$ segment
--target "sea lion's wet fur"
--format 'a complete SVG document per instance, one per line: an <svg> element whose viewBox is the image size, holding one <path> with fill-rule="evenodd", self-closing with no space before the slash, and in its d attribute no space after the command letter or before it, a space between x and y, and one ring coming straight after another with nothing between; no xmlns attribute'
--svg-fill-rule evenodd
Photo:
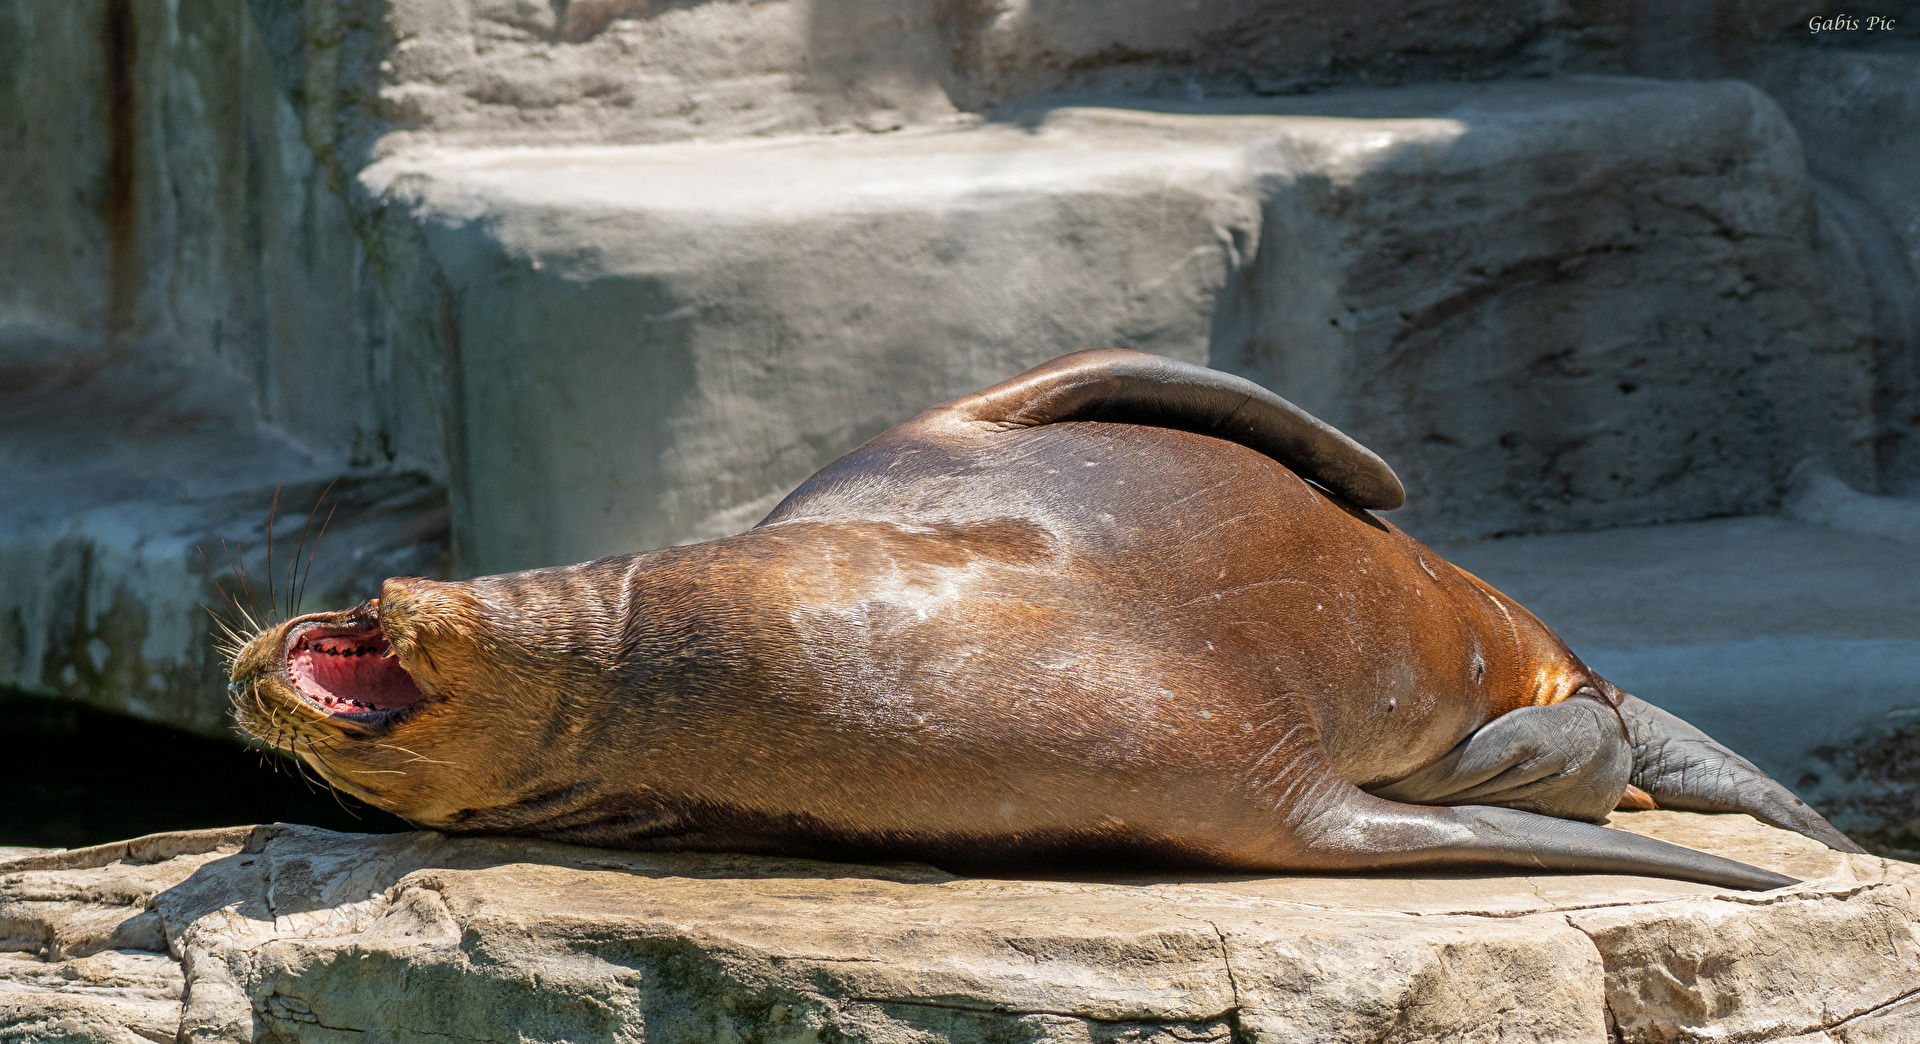
<svg viewBox="0 0 1920 1044"><path fill-rule="evenodd" d="M233 666L242 725L275 734L337 787L426 827L532 835L602 845L922 859L950 866L1003 868L1099 859L1245 870L1328 870L1483 862L1640 871L1685 850L1594 828L1505 811L1399 805L1365 793L1414 775L1508 712L1591 695L1612 710L1628 697L1589 670L1533 615L1394 527L1248 446L1177 428L1073 419L999 424L962 409L978 395L913 419L822 470L750 532L706 543L463 582L390 579L377 605L300 619L379 628L425 698L371 725L323 713L288 684L282 660L293 620L253 640ZM1761 888L1786 880L1721 860L1707 869L1650 869ZM1603 813L1628 789L1625 775L1598 780ZM1083 356L1075 366L1129 364L1136 352Z"/></svg>

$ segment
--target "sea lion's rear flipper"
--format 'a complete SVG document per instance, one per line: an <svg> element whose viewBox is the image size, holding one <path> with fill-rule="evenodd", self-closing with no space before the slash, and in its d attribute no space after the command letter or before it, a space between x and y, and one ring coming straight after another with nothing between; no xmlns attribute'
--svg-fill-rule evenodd
<svg viewBox="0 0 1920 1044"><path fill-rule="evenodd" d="M1367 790L1376 797L1419 805L1494 805L1570 820L1600 821L1618 805L1629 784L1639 788L1660 807L1685 811L1746 813L1773 826L1796 831L1846 853L1863 851L1810 807L1750 763L1678 717L1627 695L1618 714L1599 698L1580 695L1551 706L1519 708L1489 722L1434 763L1404 779Z"/></svg>
<svg viewBox="0 0 1920 1044"><path fill-rule="evenodd" d="M1366 789L1373 795L1395 801L1425 805L1497 805L1564 819L1600 821L1618 806L1633 769L1633 754L1614 709L1596 696L1581 693L1553 705L1520 708L1496 718L1459 743L1438 761L1399 781Z"/></svg>
<svg viewBox="0 0 1920 1044"><path fill-rule="evenodd" d="M1633 696L1626 696L1619 709L1627 725L1633 758L1631 783L1647 793L1662 808L1690 811L1746 813L1765 823L1805 835L1841 852L1860 853L1864 851L1793 793L1749 762L1680 718Z"/></svg>
<svg viewBox="0 0 1920 1044"><path fill-rule="evenodd" d="M1349 872L1373 869L1454 868L1495 865L1520 869L1657 876L1749 890L1768 890L1798 883L1796 879L1739 862L1629 832L1507 808L1476 805L1441 807L1400 804L1373 797L1355 788L1311 822L1327 824L1324 837L1307 837L1308 859L1317 868Z"/></svg>
<svg viewBox="0 0 1920 1044"><path fill-rule="evenodd" d="M963 431L998 431L1071 421L1100 421L1148 425L1194 432L1238 443L1269 456L1363 509L1390 510L1404 504L1405 490L1389 466L1371 451L1293 404L1251 381L1196 365L1131 350L1098 349L1063 356L1002 383L925 411L907 424Z"/></svg>

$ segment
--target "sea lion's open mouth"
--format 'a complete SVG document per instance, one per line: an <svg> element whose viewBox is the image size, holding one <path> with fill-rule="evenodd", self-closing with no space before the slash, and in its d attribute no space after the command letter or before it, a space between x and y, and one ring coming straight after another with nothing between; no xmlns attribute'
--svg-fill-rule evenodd
<svg viewBox="0 0 1920 1044"><path fill-rule="evenodd" d="M352 624L316 623L296 628L288 637L285 653L285 672L294 689L311 704L331 716L362 724L378 724L423 701L424 694L396 657L378 622L360 621Z"/></svg>

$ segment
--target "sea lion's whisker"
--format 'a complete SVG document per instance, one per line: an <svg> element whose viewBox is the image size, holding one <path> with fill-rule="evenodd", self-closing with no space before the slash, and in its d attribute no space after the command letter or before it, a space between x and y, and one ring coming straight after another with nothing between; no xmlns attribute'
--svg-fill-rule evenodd
<svg viewBox="0 0 1920 1044"><path fill-rule="evenodd" d="M195 551L200 557L205 568L208 582L225 601L236 611L240 611L240 606L234 596L215 576L210 560L201 546L195 544ZM215 617L216 621L224 622L220 616L203 603L203 608L207 608L209 613Z"/></svg>
<svg viewBox="0 0 1920 1044"><path fill-rule="evenodd" d="M216 652L230 667L236 663L251 639L249 634L241 633L236 619L208 604L200 603L212 622L215 629L210 633ZM237 618L252 623L250 615L232 591L215 577L211 562L203 547L196 545L195 550L199 555L206 570L207 580Z"/></svg>
<svg viewBox="0 0 1920 1044"><path fill-rule="evenodd" d="M307 786L310 793L315 792L324 785L316 781L308 770L304 762L295 757L294 767L299 777ZM298 747L301 737L295 733L289 744L289 749L298 755ZM311 743L308 743L309 751L317 759L324 763L324 759L314 752Z"/></svg>
<svg viewBox="0 0 1920 1044"><path fill-rule="evenodd" d="M301 575L296 602L303 601L314 558L317 553L318 547L325 535L338 506L337 500L330 508L319 532L315 537L313 547L309 553L306 565Z"/></svg>
<svg viewBox="0 0 1920 1044"><path fill-rule="evenodd" d="M303 526L301 537L287 569L286 585L289 596L288 617L296 615L305 582L296 583L296 577L303 576L301 572L301 555L305 547L313 518L317 515L318 509L338 481L338 476L328 483L314 503ZM312 558L308 558L309 571ZM317 538L315 548L317 552Z"/></svg>
<svg viewBox="0 0 1920 1044"><path fill-rule="evenodd" d="M241 592L253 607L258 608L257 598L250 585L250 580L244 568L244 554L237 561L232 549L223 537L220 544L229 563L230 570L237 576ZM257 631L261 629L259 624L245 606L236 602L236 607L249 626Z"/></svg>
<svg viewBox="0 0 1920 1044"><path fill-rule="evenodd" d="M296 754L298 744L304 740L309 753L316 763L315 767L324 771L333 769L331 760L320 753L320 746L312 736L296 730L292 748ZM316 779L307 773L302 764L302 775L307 779L309 786L333 790L332 785L323 779Z"/></svg>
<svg viewBox="0 0 1920 1044"><path fill-rule="evenodd" d="M201 607L209 614L218 630L214 636L216 640L216 648L229 664L237 659L249 639L234 628L231 623L212 608L203 603Z"/></svg>
<svg viewBox="0 0 1920 1044"><path fill-rule="evenodd" d="M337 764L320 754L319 750L323 747L331 753L338 754L331 743L323 743L311 737L308 740L308 748L319 763L329 771L337 773L344 772L350 773L354 771L350 769L343 770ZM350 816L357 819L361 818L355 811L347 806L341 798L339 788L327 783L327 788L339 807Z"/></svg>
<svg viewBox="0 0 1920 1044"><path fill-rule="evenodd" d="M244 645L246 638L233 627L229 621L224 618L213 608L202 604L202 608L206 610L218 629L217 637L226 642L233 643L239 643L227 651L237 654ZM232 655L227 658L232 660Z"/></svg>
<svg viewBox="0 0 1920 1044"><path fill-rule="evenodd" d="M395 744L377 742L373 745L393 750L397 750L412 756L412 760L407 763L422 763L446 766L451 766L455 763L430 759L411 750Z"/></svg>
<svg viewBox="0 0 1920 1044"><path fill-rule="evenodd" d="M277 512L277 504L281 491L281 485L277 483L270 505L265 537L266 545L266 573L268 586L269 606L277 614L278 604L273 587L274 575L272 560L272 548Z"/></svg>
<svg viewBox="0 0 1920 1044"><path fill-rule="evenodd" d="M256 706L267 720L270 726L278 729L280 723L278 714L270 709L262 697L259 685L248 685L247 690L252 697Z"/></svg>

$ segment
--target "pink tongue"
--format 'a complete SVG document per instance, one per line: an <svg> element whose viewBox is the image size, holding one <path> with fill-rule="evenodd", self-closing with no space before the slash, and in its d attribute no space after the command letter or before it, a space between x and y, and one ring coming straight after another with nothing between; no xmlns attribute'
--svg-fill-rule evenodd
<svg viewBox="0 0 1920 1044"><path fill-rule="evenodd" d="M360 655L339 655L315 651L310 648L298 651L289 664L289 675L303 692L328 709L350 712L363 709L384 710L407 706L421 699L422 693L396 659L371 653Z"/></svg>

